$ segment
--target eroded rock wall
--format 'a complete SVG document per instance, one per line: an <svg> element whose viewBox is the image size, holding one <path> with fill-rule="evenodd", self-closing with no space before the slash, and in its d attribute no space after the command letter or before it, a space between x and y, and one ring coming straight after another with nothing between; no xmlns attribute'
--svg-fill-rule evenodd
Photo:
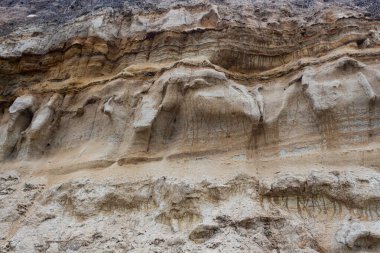
<svg viewBox="0 0 380 253"><path fill-rule="evenodd" d="M379 104L380 84L380 9L376 1L300 1L296 0L266 1L92 1L89 5L78 1L24 1L0 2L0 207L0 252L193 252L376 252L380 250L379 154L380 118Z"/></svg>

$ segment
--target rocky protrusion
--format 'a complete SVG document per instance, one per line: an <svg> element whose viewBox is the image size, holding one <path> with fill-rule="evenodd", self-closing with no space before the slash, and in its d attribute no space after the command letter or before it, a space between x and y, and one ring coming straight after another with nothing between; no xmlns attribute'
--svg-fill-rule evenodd
<svg viewBox="0 0 380 253"><path fill-rule="evenodd" d="M176 133L178 137L183 136L189 136L194 140L196 133L202 133L209 130L212 126L221 125L226 121L236 121L229 124L238 124L246 121L247 127L258 124L262 115L263 99L261 95L257 93L258 102L249 93L247 88L228 79L223 73L207 68L199 68L195 69L184 67L177 67L166 72L157 80L142 99L140 107L137 111L134 123L135 135L135 143L138 143L143 150L149 150L149 143L152 138L166 138ZM235 129L229 129L227 125L223 130L226 131L225 135L229 136ZM153 127L157 133L165 133L164 136L152 136L152 132Z"/></svg>
<svg viewBox="0 0 380 253"><path fill-rule="evenodd" d="M112 114L114 109L113 108L111 104L114 99L114 97L109 98L104 104L103 107L103 112L110 117L111 117Z"/></svg>
<svg viewBox="0 0 380 253"><path fill-rule="evenodd" d="M30 126L22 133L24 140L21 146L18 154L19 158L35 158L40 156L49 147L47 147L51 134L54 129L56 123L59 118L59 108L63 100L62 95L58 94L54 94L45 105L41 106L35 113L31 122Z"/></svg>
<svg viewBox="0 0 380 253"><path fill-rule="evenodd" d="M380 249L380 221L372 222L359 221L351 220L346 220L341 226L337 232L335 238L340 248L353 250L356 251L361 251L378 252Z"/></svg>
<svg viewBox="0 0 380 253"><path fill-rule="evenodd" d="M0 142L0 159L2 160L10 157L11 154L17 149L16 145L21 139L21 137L26 129L28 128L32 121L33 116L38 107L37 101L35 97L31 95L24 95L16 99L9 109L10 117L5 129L3 127Z"/></svg>
<svg viewBox="0 0 380 253"><path fill-rule="evenodd" d="M372 85L369 83L367 79L363 73L359 72L358 77L359 84L362 86L365 93L368 97L371 103L374 103L376 100L376 94L373 89Z"/></svg>

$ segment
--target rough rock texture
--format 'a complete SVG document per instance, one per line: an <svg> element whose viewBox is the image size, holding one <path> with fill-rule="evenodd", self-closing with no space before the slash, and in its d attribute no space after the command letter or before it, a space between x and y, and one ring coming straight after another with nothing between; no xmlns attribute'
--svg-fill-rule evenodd
<svg viewBox="0 0 380 253"><path fill-rule="evenodd" d="M353 252L380 252L380 101L380 2L365 0L251 0L187 0L183 1L61 0L2 0L0 4L0 252Z"/></svg>

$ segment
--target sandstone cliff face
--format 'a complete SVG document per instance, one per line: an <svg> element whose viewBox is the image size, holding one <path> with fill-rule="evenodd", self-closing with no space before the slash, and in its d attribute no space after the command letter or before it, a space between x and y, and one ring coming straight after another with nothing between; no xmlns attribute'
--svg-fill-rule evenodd
<svg viewBox="0 0 380 253"><path fill-rule="evenodd" d="M379 169L380 111L378 95L380 91L380 3L376 1L260 0L119 1L50 1L4 0L0 5L0 252L355 252L380 252L380 178Z"/></svg>

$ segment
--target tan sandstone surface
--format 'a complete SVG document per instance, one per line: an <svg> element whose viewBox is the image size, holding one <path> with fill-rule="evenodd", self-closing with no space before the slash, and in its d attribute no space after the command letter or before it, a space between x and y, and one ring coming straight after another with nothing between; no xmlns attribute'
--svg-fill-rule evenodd
<svg viewBox="0 0 380 253"><path fill-rule="evenodd" d="M276 0L229 0L143 1L125 0L93 1L3 0L0 6L0 252L316 252L380 252L380 52L380 2L361 0Z"/></svg>

